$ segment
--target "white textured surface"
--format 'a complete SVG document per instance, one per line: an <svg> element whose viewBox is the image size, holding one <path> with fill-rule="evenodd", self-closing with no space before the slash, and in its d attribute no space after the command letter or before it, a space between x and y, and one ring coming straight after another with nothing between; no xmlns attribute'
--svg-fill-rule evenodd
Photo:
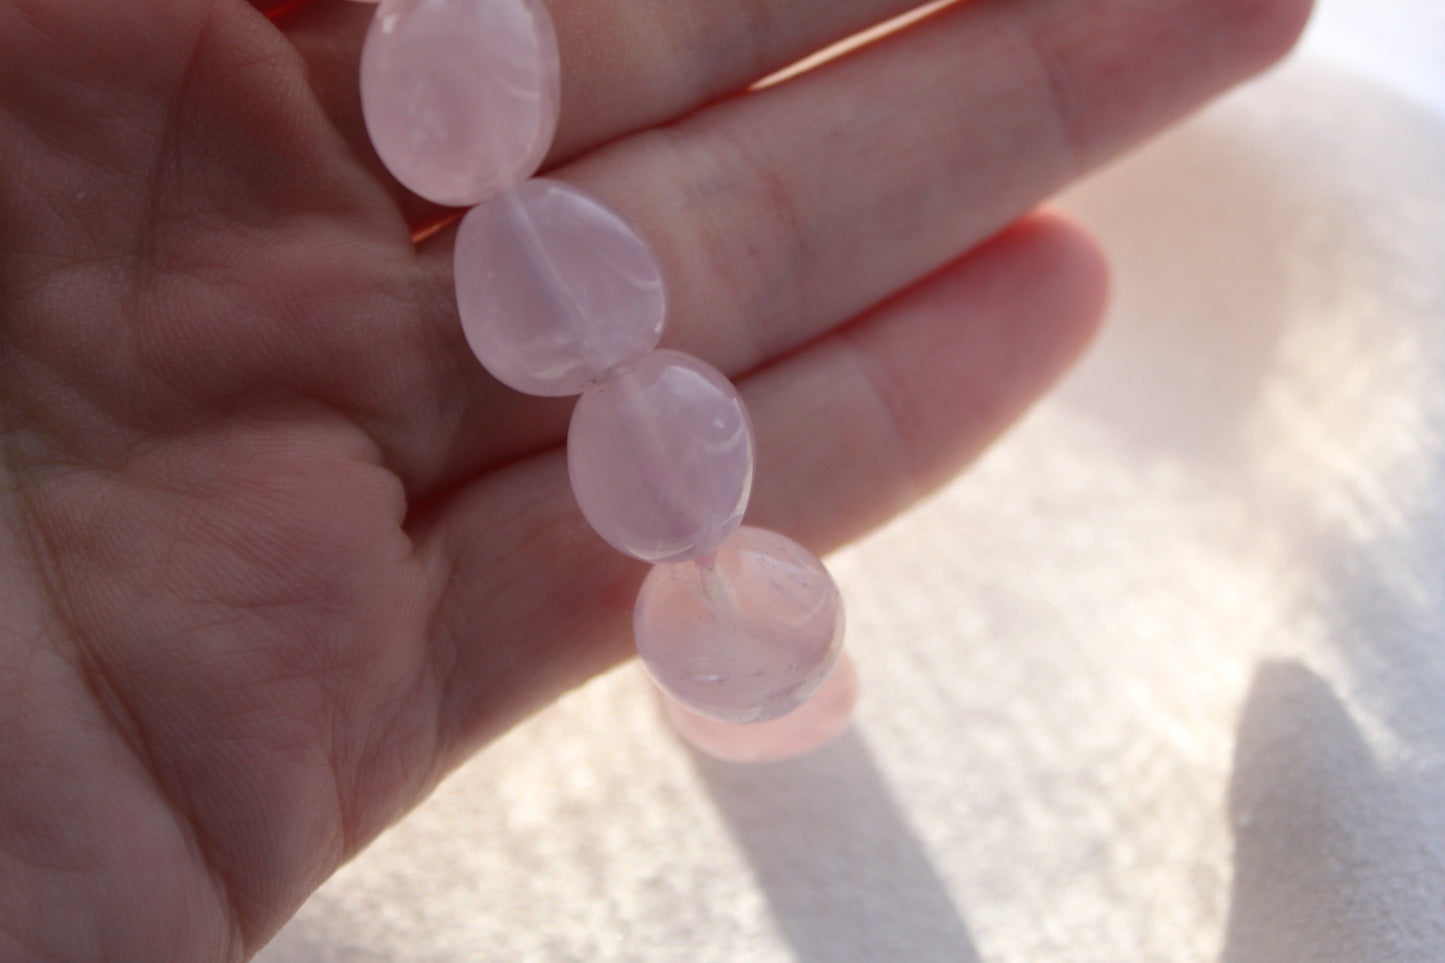
<svg viewBox="0 0 1445 963"><path fill-rule="evenodd" d="M833 562L850 604L851 646L865 678L860 720L844 741L805 761L749 770L696 759L670 736L636 666L625 667L570 697L478 756L430 801L329 882L261 958L266 963L461 961L838 961L1413 963L1445 959L1445 109L1442 68L1398 71L1411 100L1320 60L1302 58L1075 192L1066 204L1099 230L1115 261L1117 294L1111 327L1084 367L1010 439L943 495ZM1335 37L1366 4L1327 3L1316 37Z"/></svg>

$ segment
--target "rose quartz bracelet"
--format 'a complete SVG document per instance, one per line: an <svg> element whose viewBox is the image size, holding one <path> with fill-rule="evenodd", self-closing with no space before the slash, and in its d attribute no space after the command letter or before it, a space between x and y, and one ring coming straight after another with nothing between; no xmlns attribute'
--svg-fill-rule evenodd
<svg viewBox="0 0 1445 963"><path fill-rule="evenodd" d="M595 198L561 181L531 178L549 149L558 118L560 76L557 43L548 13L538 0L382 0L367 38L361 65L362 102L371 139L385 166L410 190L441 205L475 206L461 222L454 251L458 307L467 342L490 374L517 391L544 396L581 395L571 420L567 453L572 488L585 519L617 551L653 565L635 605L634 632L640 657L666 698L673 723L697 748L725 758L755 762L797 755L819 746L846 727L856 696L856 673L841 655L844 617L838 589L820 561L800 545L771 531L741 526L753 482L755 448L751 421L740 395L723 375L695 357L658 348L668 304L660 265L650 245L634 227Z"/></svg>

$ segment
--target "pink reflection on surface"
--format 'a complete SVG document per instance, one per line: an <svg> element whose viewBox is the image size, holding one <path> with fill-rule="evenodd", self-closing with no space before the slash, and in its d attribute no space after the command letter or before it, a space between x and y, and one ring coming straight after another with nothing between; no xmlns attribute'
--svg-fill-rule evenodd
<svg viewBox="0 0 1445 963"><path fill-rule="evenodd" d="M822 747L844 732L850 723L859 693L858 673L852 658L845 652L824 684L811 699L787 715L761 723L743 724L720 722L695 713L659 693L666 713L683 739L699 751L728 762L753 763L781 761L805 755Z"/></svg>

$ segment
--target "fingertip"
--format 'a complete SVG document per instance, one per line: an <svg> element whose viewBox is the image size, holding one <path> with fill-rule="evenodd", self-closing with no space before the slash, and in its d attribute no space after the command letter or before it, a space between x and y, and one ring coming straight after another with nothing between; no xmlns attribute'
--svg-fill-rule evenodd
<svg viewBox="0 0 1445 963"><path fill-rule="evenodd" d="M1060 341L1071 361L1086 350L1101 330L1112 292L1112 274L1107 253L1097 237L1081 222L1057 209L1044 208L1025 218L1011 229L1020 233L1024 242L1033 248L1028 259L1034 262L1033 273L1047 273L1051 279L1049 295L1054 307L1046 314L1069 335Z"/></svg>
<svg viewBox="0 0 1445 963"><path fill-rule="evenodd" d="M1230 0L1224 6L1233 27L1238 49L1244 54L1243 63L1250 73L1262 71L1281 60L1294 49L1308 24L1314 8L1314 0Z"/></svg>
<svg viewBox="0 0 1445 963"><path fill-rule="evenodd" d="M1041 393L1084 353L1100 332L1111 290L1111 275L1106 253L1094 235L1077 220L1057 210L1045 208L1026 216L944 271L942 276L956 279L958 295L967 297L972 309L1004 312L1010 323L994 328L994 334L1013 349L1007 352L1020 387Z"/></svg>

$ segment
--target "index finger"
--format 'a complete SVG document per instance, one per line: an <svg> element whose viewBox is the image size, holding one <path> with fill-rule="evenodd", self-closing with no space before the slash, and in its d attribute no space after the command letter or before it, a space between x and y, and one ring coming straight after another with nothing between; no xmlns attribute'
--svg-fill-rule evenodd
<svg viewBox="0 0 1445 963"><path fill-rule="evenodd" d="M928 4L913 0L545 0L555 22L562 55L562 113L548 167L618 137L684 116L701 106L742 89L836 41ZM357 76L362 46L375 6L343 0L249 0L274 18L306 61L311 86L341 135L391 184L414 225L435 219L442 209L406 195L375 159L362 116Z"/></svg>

